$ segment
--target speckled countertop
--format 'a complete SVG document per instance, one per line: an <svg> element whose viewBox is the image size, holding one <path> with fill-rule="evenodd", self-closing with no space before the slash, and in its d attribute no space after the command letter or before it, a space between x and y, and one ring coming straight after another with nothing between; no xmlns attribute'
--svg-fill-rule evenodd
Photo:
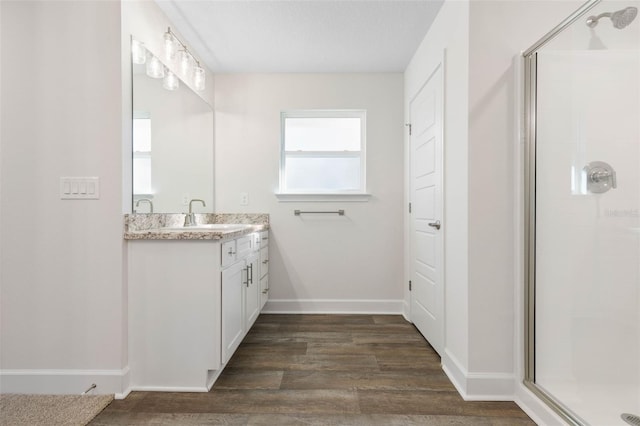
<svg viewBox="0 0 640 426"><path fill-rule="evenodd" d="M124 220L124 239L129 240L227 240L232 239L255 232L269 229L269 214L195 214L197 224L245 224L253 226L240 230L226 231L185 228L177 230L174 229L183 227L185 214L171 214L156 213L152 214L126 214ZM170 230L161 228L175 228Z"/></svg>

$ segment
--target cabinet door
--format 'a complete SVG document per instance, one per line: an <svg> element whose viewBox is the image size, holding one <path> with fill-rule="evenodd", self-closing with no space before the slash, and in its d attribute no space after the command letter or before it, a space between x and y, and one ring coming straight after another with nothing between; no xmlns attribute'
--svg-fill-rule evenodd
<svg viewBox="0 0 640 426"><path fill-rule="evenodd" d="M246 276L245 262L241 261L222 271L222 362L227 363L241 342L245 334L247 328L245 328L244 299Z"/></svg>
<svg viewBox="0 0 640 426"><path fill-rule="evenodd" d="M266 246L260 249L260 276L261 278L268 274L269 264L269 257L268 246Z"/></svg>
<svg viewBox="0 0 640 426"><path fill-rule="evenodd" d="M257 253L250 256L246 259L247 267L247 275L248 275L245 286L246 293L245 294L245 307L246 329L247 331L251 327L259 315L260 309L260 283L258 266L259 258Z"/></svg>
<svg viewBox="0 0 640 426"><path fill-rule="evenodd" d="M261 311L267 301L269 296L269 292L268 275L266 275L261 278L260 283L260 289L261 291L260 296L261 298L260 309Z"/></svg>

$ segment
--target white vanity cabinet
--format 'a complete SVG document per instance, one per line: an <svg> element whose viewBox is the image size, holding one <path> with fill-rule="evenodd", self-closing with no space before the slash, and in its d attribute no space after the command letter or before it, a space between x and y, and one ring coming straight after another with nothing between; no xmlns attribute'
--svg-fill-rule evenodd
<svg viewBox="0 0 640 426"><path fill-rule="evenodd" d="M207 391L221 370L221 277L219 263L215 260L221 258L219 242L195 240L130 240L128 244L128 341L130 385L133 390L178 391Z"/></svg>
<svg viewBox="0 0 640 426"><path fill-rule="evenodd" d="M227 363L260 313L259 253L258 234L256 233L223 244L221 253L222 283L222 363Z"/></svg>
<svg viewBox="0 0 640 426"><path fill-rule="evenodd" d="M129 358L130 382L132 390L206 392L212 385L259 315L262 306L261 281L263 274L260 233L252 233L229 241L195 240L130 240L127 245L128 255Z"/></svg>
<svg viewBox="0 0 640 426"><path fill-rule="evenodd" d="M269 296L269 281L268 277L269 265L269 248L268 244L269 240L269 231L263 231L259 233L260 260L259 269L260 283L259 287L260 297L260 311L262 309L268 300Z"/></svg>

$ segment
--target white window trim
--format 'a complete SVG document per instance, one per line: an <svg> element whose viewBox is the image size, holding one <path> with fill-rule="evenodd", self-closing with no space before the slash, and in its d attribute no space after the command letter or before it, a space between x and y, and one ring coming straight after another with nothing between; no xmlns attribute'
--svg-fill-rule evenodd
<svg viewBox="0 0 640 426"><path fill-rule="evenodd" d="M367 202L371 196L366 190L366 110L291 110L282 112L280 125L281 131L280 158L279 183L279 191L274 194L280 202L297 202L301 201L318 202L346 201ZM288 154L303 157L313 157L318 155L347 157L352 156L361 158L360 171L360 189L335 192L329 191L306 192L302 193L283 191L286 175L285 166L287 153L285 149L285 118L322 118L343 118L360 118L361 130L360 152L348 151L343 152L331 151L316 152L312 151L290 153Z"/></svg>

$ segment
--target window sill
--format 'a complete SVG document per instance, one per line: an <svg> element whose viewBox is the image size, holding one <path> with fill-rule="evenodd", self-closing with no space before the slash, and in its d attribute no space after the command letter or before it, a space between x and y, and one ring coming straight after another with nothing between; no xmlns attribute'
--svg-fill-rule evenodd
<svg viewBox="0 0 640 426"><path fill-rule="evenodd" d="M372 195L368 193L337 193L333 194L327 193L302 193L298 194L292 193L274 193L279 202L368 202Z"/></svg>

